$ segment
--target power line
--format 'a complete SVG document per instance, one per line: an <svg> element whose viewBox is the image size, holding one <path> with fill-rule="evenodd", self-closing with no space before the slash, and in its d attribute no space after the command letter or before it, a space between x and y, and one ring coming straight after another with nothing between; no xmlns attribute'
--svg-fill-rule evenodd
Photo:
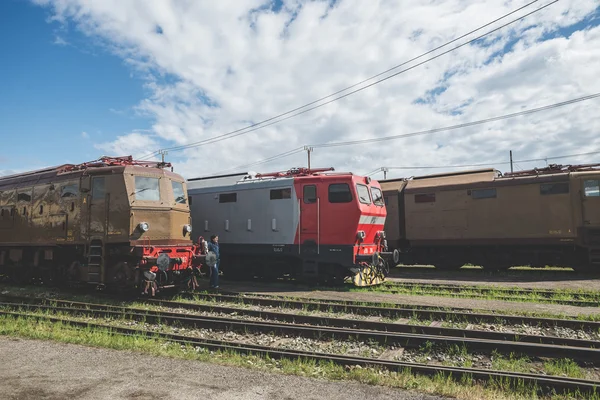
<svg viewBox="0 0 600 400"><path fill-rule="evenodd" d="M465 46L474 42L488 35L514 23L544 9L560 0L554 0L547 4L511 21L489 31L477 37L421 62L367 85L340 96L334 98L324 103L309 108L299 112L295 112L341 93L407 64L457 41L523 9L538 1L539 0L535 0L482 26L446 43L420 55L360 82L340 90L334 93L291 110L251 125L220 135L201 141L184 145L167 148L164 150L177 151L200 146L239 136L289 119L308 112L344 98L399 75ZM141 158L151 157L159 152L155 152ZM287 117L274 121L276 119L287 115Z"/></svg>
<svg viewBox="0 0 600 400"><path fill-rule="evenodd" d="M343 146L359 144L364 144L398 139L415 136L431 134L446 131L483 124L496 121L508 119L561 107L572 104L600 97L600 93L596 93L590 95L581 97L528 110L485 119L456 125L409 133L377 138L352 141L331 143L318 145L311 145L311 147L322 148ZM304 146L252 163L229 169L223 172L247 167L248 166L258 165L295 154L304 151ZM529 160L522 160L519 162L525 162ZM548 157L547 159L553 159L557 158ZM530 161L540 161L536 159ZM483 166L481 165L471 165L474 166ZM377 171L381 170L378 167Z"/></svg>
<svg viewBox="0 0 600 400"><path fill-rule="evenodd" d="M278 154L274 156L251 163L238 166L217 172L212 175L219 175L230 171L237 170L254 166L267 163L282 158L297 154L305 151L305 147L301 147L282 153Z"/></svg>
<svg viewBox="0 0 600 400"><path fill-rule="evenodd" d="M425 169L436 169L455 168L478 167L485 167L493 165L506 165L510 164L510 161L496 161L498 162L493 162L474 164L451 165L435 166L407 166L385 167L381 167L367 174L367 177L375 173L380 172L385 168L392 170L402 170ZM513 163L536 162L557 159L569 158L592 155L600 154L600 151L591 152L549 157L518 160L514 160Z"/></svg>
<svg viewBox="0 0 600 400"><path fill-rule="evenodd" d="M600 93L596 93L594 94L562 102L544 106L532 109L490 118L460 124L456 125L409 133L376 138L351 141L327 143L321 144L311 144L312 147L320 148L335 147L359 144L364 144L398 139L403 138L423 135L452 130L469 127L516 117L531 114L572 104L600 97Z"/></svg>

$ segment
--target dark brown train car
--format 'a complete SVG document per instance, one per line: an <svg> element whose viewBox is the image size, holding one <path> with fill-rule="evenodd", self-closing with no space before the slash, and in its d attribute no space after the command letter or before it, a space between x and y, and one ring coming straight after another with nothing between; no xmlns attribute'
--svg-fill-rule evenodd
<svg viewBox="0 0 600 400"><path fill-rule="evenodd" d="M174 272L188 267L193 257L190 217L185 180L179 175L165 169L171 165L134 161L131 157L103 158L97 161L76 165L66 165L4 177L0 177L0 271L20 281L27 281L36 275L46 281L80 281L102 286L108 283L129 287L139 283L141 273L156 265L161 254L161 282L172 281Z"/></svg>
<svg viewBox="0 0 600 400"><path fill-rule="evenodd" d="M551 265L568 266L580 270L600 268L600 195L599 190L600 170L597 165L567 166L552 165L546 168L503 175L498 171L491 169L425 176L413 178L380 181L388 209L388 217L385 228L390 246L401 250L403 264L432 264L439 268L458 268L467 263L498 269L521 265L542 266Z"/></svg>

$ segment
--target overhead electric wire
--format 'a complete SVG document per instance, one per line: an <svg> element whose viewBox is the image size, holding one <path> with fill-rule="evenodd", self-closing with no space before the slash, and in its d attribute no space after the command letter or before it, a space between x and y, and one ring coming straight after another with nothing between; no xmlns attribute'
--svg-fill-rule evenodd
<svg viewBox="0 0 600 400"><path fill-rule="evenodd" d="M484 167L494 165L509 165L511 161L496 161L498 162L493 162L474 164L451 165L429 166L407 166L385 167L381 167L366 174L367 177L379 172L383 172L384 169L389 170L405 170L428 169L462 168L475 167ZM537 158L518 160L513 160L513 164L528 162L534 162L577 157L600 154L600 151L557 156Z"/></svg>
<svg viewBox="0 0 600 400"><path fill-rule="evenodd" d="M266 163L295 154L305 151L303 147L300 147L295 149L282 153L275 155L271 157L254 162L238 166L224 170L222 170L216 173L212 175L219 175L231 171L254 166Z"/></svg>
<svg viewBox="0 0 600 400"><path fill-rule="evenodd" d="M323 148L343 146L359 144L365 144L390 140L394 140L409 137L430 134L483 124L496 121L508 119L557 108L576 103L600 97L600 92L597 93L565 101L544 106L532 109L504 115L471 122L428 130L376 138L352 141L328 143L329 144L311 145L309 147L318 148ZM262 164L272 160L281 158L304 151L305 145L253 163L232 168L225 171L243 168L249 166ZM526 162L529 160L520 160L520 162ZM542 160L555 158L548 157ZM531 160L534 161L541 161L539 160Z"/></svg>
<svg viewBox="0 0 600 400"><path fill-rule="evenodd" d="M400 71L362 87L318 105L296 113L295 112L341 93L407 64L459 40L525 8L539 0L535 0L478 28L418 56L360 82L340 90L334 93L291 110L251 125L220 135L198 142L162 149L169 151L177 151L200 146L217 142L242 135L290 119L344 98L399 75L465 46L533 14L540 11L560 0L554 0L547 4L472 39L466 42ZM143 159L159 153L159 150L141 158ZM289 116L275 121L272 121L285 115Z"/></svg>
<svg viewBox="0 0 600 400"><path fill-rule="evenodd" d="M536 108L495 117L450 126L403 134L351 141L326 143L322 144L312 144L309 146L316 148L322 148L335 147L359 144L365 144L379 142L435 133L469 127L512 118L548 110L600 97L600 93L596 93L590 95L562 102Z"/></svg>

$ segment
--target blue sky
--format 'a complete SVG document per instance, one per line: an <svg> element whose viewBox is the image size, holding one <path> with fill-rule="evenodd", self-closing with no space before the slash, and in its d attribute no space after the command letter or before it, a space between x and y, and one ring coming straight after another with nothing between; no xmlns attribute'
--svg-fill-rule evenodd
<svg viewBox="0 0 600 400"><path fill-rule="evenodd" d="M0 139L0 173L91 160L105 154L142 156L160 148L200 141L295 108L392 67L526 4L529 0L448 0L425 5L421 0L395 2L354 0L242 1L197 2L129 0L0 0ZM514 25L473 46L468 46L350 97L286 121L231 140L169 154L177 170L190 177L259 162L258 171L280 170L305 164L306 154L296 153L265 163L261 161L305 145L397 135L497 116L600 92L600 37L598 0L562 0ZM476 164L505 159L510 149L518 160L600 150L600 121L594 117L597 101L526 118L510 120L472 129L365 146L349 146L339 150L317 148L312 156L315 164L364 173L383 166ZM564 160L571 163L599 161L591 156ZM520 12L524 14L546 3L539 2ZM431 172L419 169L402 172L411 175ZM524 169L541 165L523 163Z"/></svg>
<svg viewBox="0 0 600 400"><path fill-rule="evenodd" d="M62 31L59 23L48 23L49 11L22 0L1 0L0 5L0 53L3 59L0 65L0 135L3 143L0 158L0 169L19 169L23 165L32 167L61 164L67 159L72 162L80 162L100 156L102 152L92 147L92 141L110 141L118 134L136 129L148 128L149 122L137 116L129 110L144 97L143 81L134 75L122 60L91 44L90 40L73 29ZM69 44L56 44L57 36ZM89 138L82 137L82 132L89 133Z"/></svg>

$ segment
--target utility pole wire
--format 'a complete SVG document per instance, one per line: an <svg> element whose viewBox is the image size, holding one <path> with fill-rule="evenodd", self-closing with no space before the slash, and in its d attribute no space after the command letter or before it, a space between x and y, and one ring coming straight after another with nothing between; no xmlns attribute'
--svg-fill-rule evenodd
<svg viewBox="0 0 600 400"><path fill-rule="evenodd" d="M504 115L466 123L423 131L419 131L405 134L394 135L385 137L343 142L336 142L318 145L312 145L309 147L318 148L334 147L372 143L430 134L462 128L474 126L496 121L508 119L561 107L584 101L594 99L600 97L600 93L597 93L585 96L524 111ZM241 168L251 165L257 165L304 151L306 146L303 146L253 163L240 166L229 169L224 172ZM481 165L471 165L474 166L482 166L490 164L483 164ZM495 164L502 164L507 163L504 161ZM522 160L519 162L525 162L528 160Z"/></svg>
<svg viewBox="0 0 600 400"><path fill-rule="evenodd" d="M522 16L491 30L477 37L421 62L367 85L340 96L334 98L326 102L309 108L299 112L295 112L341 93L398 68L429 54L496 22L521 10L539 0L535 0L476 29L438 47L396 66L365 80L302 106L251 125L220 135L201 141L189 144L167 148L164 150L178 151L213 143L242 135L292 118L329 104L371 87L415 68L474 42L488 35L514 23L544 9L560 0L554 0L547 4ZM142 159L156 155L157 151L141 158ZM274 121L276 119L287 115L287 117Z"/></svg>
<svg viewBox="0 0 600 400"><path fill-rule="evenodd" d="M600 93L596 93L590 95L562 102L513 113L495 117L444 127L421 131L414 132L406 134L401 134L376 138L366 139L351 141L326 143L322 144L313 144L310 146L317 148L335 147L359 144L363 144L379 142L409 137L424 135L445 131L460 129L483 124L517 117L557 108L568 105L600 97Z"/></svg>

